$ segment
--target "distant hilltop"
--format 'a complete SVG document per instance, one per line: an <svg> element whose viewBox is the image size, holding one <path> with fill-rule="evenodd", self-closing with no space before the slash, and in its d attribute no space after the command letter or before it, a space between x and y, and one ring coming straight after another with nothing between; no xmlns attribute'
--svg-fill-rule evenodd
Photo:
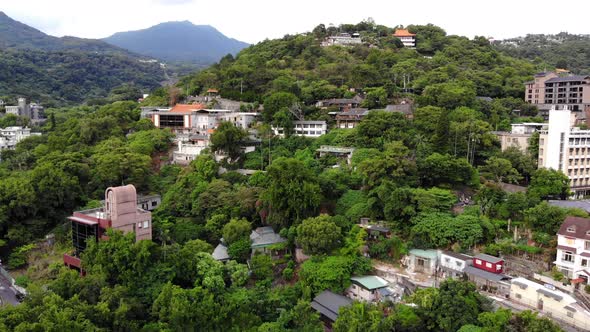
<svg viewBox="0 0 590 332"><path fill-rule="evenodd" d="M214 63L227 54L235 55L250 44L227 37L210 25L196 25L188 21L162 23L143 30L119 32L102 40L103 41L139 54L150 56L169 61L187 62L202 65L208 65Z"/></svg>

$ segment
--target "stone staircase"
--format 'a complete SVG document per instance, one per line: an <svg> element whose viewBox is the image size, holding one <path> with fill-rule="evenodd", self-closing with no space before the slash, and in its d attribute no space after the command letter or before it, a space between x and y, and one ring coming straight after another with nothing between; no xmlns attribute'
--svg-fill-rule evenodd
<svg viewBox="0 0 590 332"><path fill-rule="evenodd" d="M579 302L579 304L583 306L585 309L590 311L590 295L588 295L585 291L576 289L574 292L575 299L576 298Z"/></svg>

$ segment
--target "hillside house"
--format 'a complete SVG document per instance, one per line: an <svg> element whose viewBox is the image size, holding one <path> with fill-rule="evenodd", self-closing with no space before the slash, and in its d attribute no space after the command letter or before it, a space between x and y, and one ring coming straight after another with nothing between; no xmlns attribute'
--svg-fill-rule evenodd
<svg viewBox="0 0 590 332"><path fill-rule="evenodd" d="M438 254L437 250L410 249L409 254L409 265L408 263L409 270L415 273L423 273L428 275L432 275L436 272L438 260Z"/></svg>
<svg viewBox="0 0 590 332"><path fill-rule="evenodd" d="M542 285L524 278L516 278L511 281L510 292L510 299L514 301L534 309L551 318L555 318L585 330L590 330L590 313L582 306L570 295L556 289L550 285Z"/></svg>
<svg viewBox="0 0 590 332"><path fill-rule="evenodd" d="M469 281L474 282L477 288L488 292L504 296L508 295L510 291L510 282L511 277L502 273L504 269L504 260L496 257L485 254L477 254L472 261L472 265L468 265L463 269Z"/></svg>
<svg viewBox="0 0 590 332"><path fill-rule="evenodd" d="M320 314L320 319L324 324L327 331L330 331L333 323L337 320L340 308L348 306L352 304L352 300L346 297L332 292L328 290L326 290L316 296L311 303L311 307L315 310Z"/></svg>
<svg viewBox="0 0 590 332"><path fill-rule="evenodd" d="M411 33L406 29L396 29L393 35L395 37L399 38L405 47L411 48L415 48L416 44L416 34Z"/></svg>
<svg viewBox="0 0 590 332"><path fill-rule="evenodd" d="M301 136L314 138L318 137L327 133L327 125L326 121L294 121L293 136ZM280 127L271 127L275 135L284 136L284 129Z"/></svg>
<svg viewBox="0 0 590 332"><path fill-rule="evenodd" d="M557 245L557 254L554 263L558 270L562 272L567 277L574 280L578 279L584 283L589 285L590 273L590 219L577 217L568 216L561 225L557 234L558 238Z"/></svg>
<svg viewBox="0 0 590 332"><path fill-rule="evenodd" d="M274 249L277 245L286 244L287 240L282 237L278 234L274 232L273 228L269 226L259 227L252 231L250 238L251 242L252 254L259 253L271 254L275 254L279 251Z"/></svg>
<svg viewBox="0 0 590 332"><path fill-rule="evenodd" d="M473 257L468 255L453 252L449 251L442 251L440 255L440 259L439 266L441 270L443 277L448 278L462 278L465 272L465 268L470 265L472 265Z"/></svg>
<svg viewBox="0 0 590 332"><path fill-rule="evenodd" d="M358 95L352 98L335 98L331 99L321 100L316 103L316 107L322 109L326 109L331 107L338 108L339 113L340 112L352 109L359 107L363 100L364 99L359 96Z"/></svg>
<svg viewBox="0 0 590 332"><path fill-rule="evenodd" d="M379 276L368 275L368 276L351 277L351 285L346 292L346 296L354 300L369 302L379 302L389 300L394 301L394 291L388 287L388 282Z"/></svg>
<svg viewBox="0 0 590 332"><path fill-rule="evenodd" d="M151 213L142 209L137 206L137 195L134 185L128 185L124 186L107 188L105 192L105 202L104 207L87 210L74 212L72 216L68 217L71 224L72 234L72 243L75 250L73 254L64 254L63 258L65 265L79 270L81 266L80 255L86 248L88 240L98 241L107 239L106 232L109 228L121 231L125 233L134 233L136 241L152 239L152 222Z"/></svg>
<svg viewBox="0 0 590 332"><path fill-rule="evenodd" d="M352 156L354 152L354 148L343 147L333 146L322 145L319 149L315 150L319 153L320 158L327 155L332 155L337 157L337 158L346 160L347 164L350 165L351 163Z"/></svg>
<svg viewBox="0 0 590 332"><path fill-rule="evenodd" d="M336 114L335 118L337 122L337 128L344 129L350 129L354 128L369 114L369 110L364 108L352 108L354 109L346 110Z"/></svg>

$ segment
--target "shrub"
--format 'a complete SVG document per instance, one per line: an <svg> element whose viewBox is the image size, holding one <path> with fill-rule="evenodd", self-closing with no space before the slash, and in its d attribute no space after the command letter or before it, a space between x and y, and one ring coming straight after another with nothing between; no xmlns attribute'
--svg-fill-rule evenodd
<svg viewBox="0 0 590 332"><path fill-rule="evenodd" d="M282 273L284 279L285 278L287 280L291 280L293 278L294 274L294 272L292 268L287 267L287 268L284 269Z"/></svg>

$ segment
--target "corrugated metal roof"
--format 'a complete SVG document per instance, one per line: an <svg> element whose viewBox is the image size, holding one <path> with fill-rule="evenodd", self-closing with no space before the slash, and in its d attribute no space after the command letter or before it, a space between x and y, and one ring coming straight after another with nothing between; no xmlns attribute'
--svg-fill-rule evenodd
<svg viewBox="0 0 590 332"><path fill-rule="evenodd" d="M379 289L380 288L387 287L388 283L383 279L381 277L375 276L360 276L358 277L351 277L351 281L354 283L359 285L369 290Z"/></svg>
<svg viewBox="0 0 590 332"><path fill-rule="evenodd" d="M499 274L493 273L471 266L466 266L464 270L464 272L468 275L472 275L488 280L492 281L497 282L510 279L511 278L503 274Z"/></svg>
<svg viewBox="0 0 590 332"><path fill-rule="evenodd" d="M330 291L326 290L315 297L311 304L311 307L332 321L336 321L338 314L340 308L351 304L352 300L348 298Z"/></svg>
<svg viewBox="0 0 590 332"><path fill-rule="evenodd" d="M476 255L475 258L478 259L495 264L496 263L503 261L502 259L497 257L481 253L481 254Z"/></svg>

